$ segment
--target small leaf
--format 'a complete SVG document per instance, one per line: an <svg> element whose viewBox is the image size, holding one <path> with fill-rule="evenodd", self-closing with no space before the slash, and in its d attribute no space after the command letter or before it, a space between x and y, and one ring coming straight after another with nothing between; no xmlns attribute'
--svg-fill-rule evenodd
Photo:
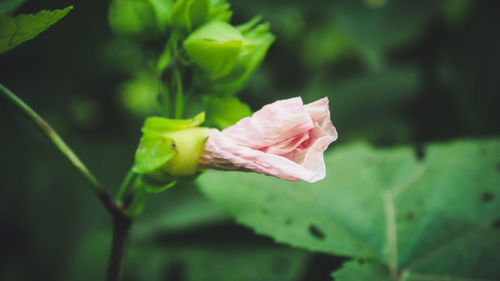
<svg viewBox="0 0 500 281"><path fill-rule="evenodd" d="M176 184L177 181L173 179L169 182L165 184L165 181L158 181L152 178L145 175L144 175L139 178L139 185L143 187L147 192L154 193L159 193L164 191L172 187Z"/></svg>
<svg viewBox="0 0 500 281"><path fill-rule="evenodd" d="M133 218L140 214L143 210L146 202L146 194L145 190L142 186L135 184L132 193L130 194L131 202L128 202L128 205L125 211L125 213L129 216Z"/></svg>
<svg viewBox="0 0 500 281"><path fill-rule="evenodd" d="M230 126L234 125L238 121L243 118L252 115L252 111L250 110L249 106L243 103L235 97L220 98L207 95L203 97L206 110L209 117L219 128L223 129Z"/></svg>
<svg viewBox="0 0 500 281"><path fill-rule="evenodd" d="M143 174L153 172L165 164L176 154L175 143L174 139L164 136L153 131L143 130L143 135L135 155L135 163L133 169L136 173Z"/></svg>
<svg viewBox="0 0 500 281"><path fill-rule="evenodd" d="M172 32L165 46L164 50L158 59L157 67L157 71L160 76L162 72L169 66L173 56L176 56L177 52L177 48L179 37L178 39L179 36L177 32Z"/></svg>
<svg viewBox="0 0 500 281"><path fill-rule="evenodd" d="M54 10L50 11L46 10L42 10L36 14L23 14L13 17L4 15L0 16L0 53L2 53L17 46L22 43L33 38L64 17L74 6L69 6L62 10Z"/></svg>
<svg viewBox="0 0 500 281"><path fill-rule="evenodd" d="M229 11L230 5L225 1L227 0L210 0L210 9L207 22L208 21L223 21L227 22L231 19L232 13L231 9Z"/></svg>

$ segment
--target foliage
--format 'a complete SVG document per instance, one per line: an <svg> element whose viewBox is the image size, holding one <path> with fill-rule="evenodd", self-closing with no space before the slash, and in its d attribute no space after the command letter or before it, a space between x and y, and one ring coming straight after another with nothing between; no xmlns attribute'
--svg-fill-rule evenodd
<svg viewBox="0 0 500 281"><path fill-rule="evenodd" d="M0 7L0 53L5 52L28 40L32 39L65 16L74 6L69 6L61 10L53 10L51 11L43 10L35 14L22 14L14 16L9 15L9 11L19 5L20 1L8 1L1 6Z"/></svg>
<svg viewBox="0 0 500 281"><path fill-rule="evenodd" d="M104 185L117 188L131 166L144 118L155 116L180 119L207 112L207 126L227 127L264 105L279 99L300 95L307 102L326 96L330 99L332 119L339 132L339 141L326 153L327 180L313 185L286 183L263 176L231 172L206 172L197 179L206 198L192 184L193 178L176 179L176 186L130 173L117 198L135 220L123 280L281 280L489 280L498 280L498 248L498 140L491 138L498 135L498 68L500 41L492 32L500 26L499 1L446 0L409 2L390 0L291 0L287 2L263 1L223 0L146 0L79 1L67 18L28 44L18 45L45 30L71 9L40 11L59 7L61 1L0 0L0 49L5 52L11 37L18 47L0 56L0 81L19 93L57 129ZM0 100L0 125L2 129L2 189L4 201L0 206L0 280L98 280L103 279L110 241L108 217L77 176L27 125L23 117ZM391 227L387 224L385 202L393 202L395 223ZM407 184L403 191L389 200L394 187ZM12 37L19 24L26 34ZM223 36L213 35L218 29L225 29ZM233 224L233 214L243 226ZM331 257L345 255L349 260Z"/></svg>
<svg viewBox="0 0 500 281"><path fill-rule="evenodd" d="M360 280L355 277L361 271L367 271L383 280L406 278L449 278L453 279L466 278L493 280L499 276L497 250L500 245L498 222L500 210L499 191L494 187L500 184L500 175L497 170L500 140L468 141L431 145L426 148L424 160L418 160L411 149L406 147L380 151L363 144L355 144L335 150L325 158L329 173L326 179L314 185L288 183L264 176L236 173L229 175L218 172L206 172L198 181L206 195L241 223L253 228L259 233L272 236L276 241L297 247L370 261L363 264L351 262L334 275L339 280Z"/></svg>

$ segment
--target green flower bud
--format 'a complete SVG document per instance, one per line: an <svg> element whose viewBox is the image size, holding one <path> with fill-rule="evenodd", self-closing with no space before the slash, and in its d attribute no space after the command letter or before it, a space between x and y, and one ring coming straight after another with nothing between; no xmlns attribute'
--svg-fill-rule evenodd
<svg viewBox="0 0 500 281"><path fill-rule="evenodd" d="M265 24L255 25L259 22L260 18L255 18L247 23L233 28L228 22L216 21L209 22L193 32L184 42L184 47L189 58L198 68L195 74L195 82L197 87L210 94L223 95L231 95L242 88L251 74L258 66L264 57L275 38L269 31L269 24Z"/></svg>
<svg viewBox="0 0 500 281"><path fill-rule="evenodd" d="M173 4L172 0L112 0L110 7L108 16L111 27L114 33L124 36L132 37L140 39L148 39L155 38L164 34L168 26L170 10L172 10Z"/></svg>
<svg viewBox="0 0 500 281"><path fill-rule="evenodd" d="M198 172L198 160L202 152L207 136L208 128L197 127L204 121L205 116L203 112L192 119L186 120L179 120L156 117L152 117L147 119L142 129L143 135L135 155L135 163L133 169L135 173L145 176L161 183L166 184L175 181L178 177L194 175Z"/></svg>
<svg viewBox="0 0 500 281"><path fill-rule="evenodd" d="M198 27L206 22L214 20L228 21L232 14L229 10L229 6L225 0L177 0L170 14L170 21L172 26L189 31Z"/></svg>

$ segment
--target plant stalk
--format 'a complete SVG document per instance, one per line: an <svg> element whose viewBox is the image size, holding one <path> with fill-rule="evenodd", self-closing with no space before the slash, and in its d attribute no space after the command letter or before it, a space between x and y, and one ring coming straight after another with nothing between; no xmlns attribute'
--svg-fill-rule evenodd
<svg viewBox="0 0 500 281"><path fill-rule="evenodd" d="M23 111L52 142L57 148L68 160L71 164L86 180L91 188L108 212L112 215L113 221L113 234L111 250L108 267L107 281L117 281L120 275L131 228L132 224L132 219L126 214L122 205L116 202L87 168L50 125L29 106L8 89L4 85L0 84L0 92L5 94L9 100ZM128 173L130 174L127 178L132 177L134 173Z"/></svg>
<svg viewBox="0 0 500 281"><path fill-rule="evenodd" d="M77 156L68 146L51 126L28 105L2 84L0 84L0 92L4 93L11 102L22 110L37 127L49 138L56 147L68 160L71 164L84 178L88 182L90 187L108 211L112 211L118 209L112 198L99 182L81 161Z"/></svg>
<svg viewBox="0 0 500 281"><path fill-rule="evenodd" d="M113 215L113 229L111 251L108 264L107 281L118 281L120 277L122 270L128 243L130 235L130 231L132 224L132 219L122 213L117 213Z"/></svg>

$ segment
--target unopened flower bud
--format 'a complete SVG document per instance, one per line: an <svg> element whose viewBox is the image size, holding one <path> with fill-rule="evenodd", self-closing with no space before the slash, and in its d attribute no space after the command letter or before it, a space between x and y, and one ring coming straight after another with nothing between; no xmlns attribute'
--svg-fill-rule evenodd
<svg viewBox="0 0 500 281"><path fill-rule="evenodd" d="M230 95L241 89L250 75L258 66L264 57L269 47L274 40L274 36L268 32L269 28L269 24L263 24L257 25L260 19L256 18L240 26L234 27L227 22L219 21L212 21L202 26L193 32L184 42L184 47L189 58L198 68L195 74L195 82L198 87L211 94L222 95Z"/></svg>
<svg viewBox="0 0 500 281"><path fill-rule="evenodd" d="M177 120L158 117L152 117L147 119L142 129L143 133L139 146L136 152L135 159L134 171L139 174L149 177L157 181L167 183L175 180L176 177L195 175L198 171L198 160L203 150L204 145L207 138L208 128L198 127L204 120L204 113L202 113L192 119L188 120Z"/></svg>

